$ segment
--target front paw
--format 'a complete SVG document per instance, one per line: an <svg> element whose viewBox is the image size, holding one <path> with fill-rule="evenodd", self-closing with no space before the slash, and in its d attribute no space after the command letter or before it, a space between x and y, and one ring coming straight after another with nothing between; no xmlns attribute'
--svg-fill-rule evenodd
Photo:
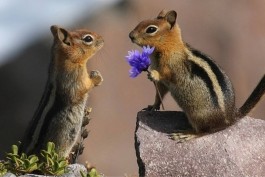
<svg viewBox="0 0 265 177"><path fill-rule="evenodd" d="M160 80L160 76L158 72L159 71L153 70L150 71L150 73L149 71L147 75L149 80L154 81L159 81Z"/></svg>
<svg viewBox="0 0 265 177"><path fill-rule="evenodd" d="M91 71L89 76L95 86L96 86L100 85L103 81L103 78L100 72L96 70L95 71Z"/></svg>

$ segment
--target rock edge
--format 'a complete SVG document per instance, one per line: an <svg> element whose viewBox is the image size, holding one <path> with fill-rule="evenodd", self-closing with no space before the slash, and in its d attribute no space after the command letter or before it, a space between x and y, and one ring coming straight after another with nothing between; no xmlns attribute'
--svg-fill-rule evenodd
<svg viewBox="0 0 265 177"><path fill-rule="evenodd" d="M265 172L265 121L248 117L243 118L235 124L221 131L198 138L182 143L177 143L169 138L168 134L173 132L177 129L185 129L190 127L182 112L169 111L155 112L142 111L138 113L135 134L135 146L137 161L139 168L139 176L151 176L153 177L172 176L176 177L183 176L226 177L242 177L247 176L256 177L260 177L264 176Z"/></svg>

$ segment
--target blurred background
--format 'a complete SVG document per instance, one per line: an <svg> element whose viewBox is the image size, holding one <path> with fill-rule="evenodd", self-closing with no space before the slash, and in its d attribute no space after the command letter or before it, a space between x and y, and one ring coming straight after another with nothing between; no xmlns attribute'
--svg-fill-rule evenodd
<svg viewBox="0 0 265 177"><path fill-rule="evenodd" d="M153 103L155 90L152 84L147 78L145 73L134 79L129 78L128 73L129 67L124 58L128 50L139 49L136 45L132 44L128 37L129 32L142 20L155 18L162 9L175 9L178 13L177 21L182 30L183 39L194 47L206 53L216 60L219 65L227 72L233 82L236 94L236 102L238 107L242 105L265 72L265 1L251 0L225 0L221 1L215 0L198 1L194 0L169 0L165 1L159 0L78 0L74 1L66 0L41 0L37 1L31 0L1 0L0 5L0 121L0 157L4 156L12 144L16 144L21 138L40 100L47 77L47 70L50 59L50 48L52 44L52 36L49 29L51 25L56 24L69 29L86 28L101 34L105 40L105 47L88 62L87 67L91 70L99 70L104 78L104 83L99 87L94 89L91 93L87 104L93 109L91 114L92 120L87 128L91 131L86 141L85 151L79 161L83 163L87 161L93 164L101 172L109 176L121 176L125 174L136 175L138 171L134 148L134 134L137 112L148 105ZM264 98L250 115L256 118L265 119L265 102ZM166 110L180 110L169 94L168 94L164 102Z"/></svg>

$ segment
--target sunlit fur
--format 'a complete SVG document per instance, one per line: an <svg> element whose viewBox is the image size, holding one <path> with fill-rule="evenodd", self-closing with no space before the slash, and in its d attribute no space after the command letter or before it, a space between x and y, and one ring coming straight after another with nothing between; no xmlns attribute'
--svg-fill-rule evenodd
<svg viewBox="0 0 265 177"><path fill-rule="evenodd" d="M55 143L58 152L61 157L68 157L80 133L86 103L89 91L95 86L99 85L103 80L99 72L98 71L94 71L89 74L86 67L87 62L104 44L102 37L95 33L85 30L77 30L71 32L57 26L52 26L51 31L54 38L54 42L52 48L52 59L50 64L49 75L45 91L39 106L27 130L23 141L22 142L22 151L33 153L37 153L46 146L47 142L51 141ZM88 34L93 36L93 41L87 44L83 39L83 37Z"/></svg>
<svg viewBox="0 0 265 177"><path fill-rule="evenodd" d="M156 81L162 98L169 91L175 100L183 110L193 128L197 133L204 132L215 131L223 128L235 122L237 116L244 116L254 107L265 91L264 80L257 86L259 91L252 96L246 103L246 104L250 109L243 115L235 107L235 100L233 87L229 79L222 69L209 57L199 51L192 48L182 40L181 31L178 25L175 21L177 16L175 11L170 11L162 10L155 19L142 21L136 26L134 30L130 32L129 36L133 42L140 46L144 46L148 45L156 48L151 58L150 77L151 79ZM149 109L154 110L159 109L161 102L157 92L154 105L148 107ZM146 28L151 25L155 26L159 29L153 34L146 33Z"/></svg>

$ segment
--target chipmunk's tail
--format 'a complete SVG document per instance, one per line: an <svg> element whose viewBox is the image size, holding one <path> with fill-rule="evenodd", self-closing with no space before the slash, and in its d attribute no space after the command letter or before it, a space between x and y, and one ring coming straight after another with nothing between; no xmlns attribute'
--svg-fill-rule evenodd
<svg viewBox="0 0 265 177"><path fill-rule="evenodd" d="M256 87L246 101L243 105L243 106L238 109L237 116L238 117L240 118L246 116L256 105L265 93L265 76L264 74L262 78Z"/></svg>

